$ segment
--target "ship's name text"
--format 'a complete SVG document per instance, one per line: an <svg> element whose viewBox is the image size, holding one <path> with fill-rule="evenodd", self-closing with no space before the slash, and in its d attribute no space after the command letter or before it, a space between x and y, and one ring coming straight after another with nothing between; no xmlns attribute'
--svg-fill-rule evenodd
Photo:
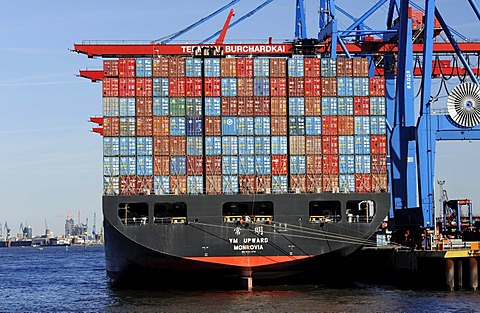
<svg viewBox="0 0 480 313"><path fill-rule="evenodd" d="M243 240L239 240L239 238L229 238L229 242L234 245L233 246L233 250L236 251L253 251L262 250L264 249L263 244L267 244L268 242L268 238L257 238L245 237L247 238L243 238Z"/></svg>

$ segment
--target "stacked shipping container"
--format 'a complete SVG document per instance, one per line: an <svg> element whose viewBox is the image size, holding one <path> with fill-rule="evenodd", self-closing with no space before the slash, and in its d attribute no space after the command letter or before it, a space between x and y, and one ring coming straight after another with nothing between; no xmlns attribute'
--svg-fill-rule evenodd
<svg viewBox="0 0 480 313"><path fill-rule="evenodd" d="M151 58L104 60L103 99L104 129L104 185L106 194L219 194L260 193L379 192L387 190L385 107L385 80L380 77L369 78L369 68L367 59L287 58L204 58L182 57Z"/></svg>

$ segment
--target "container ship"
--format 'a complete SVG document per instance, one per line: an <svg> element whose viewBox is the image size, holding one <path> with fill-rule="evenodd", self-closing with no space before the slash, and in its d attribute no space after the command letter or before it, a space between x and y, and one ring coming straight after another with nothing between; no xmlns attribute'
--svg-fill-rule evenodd
<svg viewBox="0 0 480 313"><path fill-rule="evenodd" d="M103 135L104 193L103 200L106 264L107 274L114 282L135 281L163 286L187 282L241 281L268 282L302 276L311 277L338 275L340 262L367 242L388 213L390 202L387 174L387 147L385 113L385 81L383 77L370 77L369 59L363 58L329 58L306 52L305 45L278 44L240 45L165 45L153 43L143 45L126 45L84 43L75 45L75 52L104 57L102 71L80 71L83 76L102 80L103 117L95 119L102 127L94 129Z"/></svg>

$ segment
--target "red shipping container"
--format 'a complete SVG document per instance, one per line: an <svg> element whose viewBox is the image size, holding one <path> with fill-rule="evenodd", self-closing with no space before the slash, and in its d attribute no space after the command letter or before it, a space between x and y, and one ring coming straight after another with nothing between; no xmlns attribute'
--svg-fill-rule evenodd
<svg viewBox="0 0 480 313"><path fill-rule="evenodd" d="M134 78L136 75L136 60L133 58L122 58L118 60L119 66L119 77L127 77Z"/></svg>
<svg viewBox="0 0 480 313"><path fill-rule="evenodd" d="M338 135L338 117L336 116L322 116L322 134L325 135Z"/></svg>
<svg viewBox="0 0 480 313"><path fill-rule="evenodd" d="M311 155L322 154L323 151L322 146L322 136L306 136L306 153L307 155Z"/></svg>
<svg viewBox="0 0 480 313"><path fill-rule="evenodd" d="M109 78L107 77L102 79L102 83L103 97L118 97L119 93L119 79L117 78Z"/></svg>
<svg viewBox="0 0 480 313"><path fill-rule="evenodd" d="M337 78L335 77L324 77L322 78L321 79L321 88L322 92L321 94L323 97L330 96L332 97L337 96Z"/></svg>
<svg viewBox="0 0 480 313"><path fill-rule="evenodd" d="M323 188L322 187L323 183L322 185L323 178L322 175L306 175L306 186L307 192L312 193L321 193Z"/></svg>
<svg viewBox="0 0 480 313"><path fill-rule="evenodd" d="M369 77L369 60L365 58L354 58L353 61L352 68L353 66L353 72L352 70L353 77Z"/></svg>
<svg viewBox="0 0 480 313"><path fill-rule="evenodd" d="M306 98L305 99L305 115L308 116L320 116L322 111L321 97L308 97Z"/></svg>
<svg viewBox="0 0 480 313"><path fill-rule="evenodd" d="M137 117L136 122L136 135L139 136L153 136L153 117Z"/></svg>
<svg viewBox="0 0 480 313"><path fill-rule="evenodd" d="M154 175L158 176L161 175L170 175L170 156L156 156L155 155L153 164L154 168Z"/></svg>
<svg viewBox="0 0 480 313"><path fill-rule="evenodd" d="M304 175L290 175L290 186L291 192L296 193L306 193L306 176Z"/></svg>
<svg viewBox="0 0 480 313"><path fill-rule="evenodd" d="M237 59L235 58L222 58L221 60L220 58L221 76L224 77L236 77L237 75Z"/></svg>
<svg viewBox="0 0 480 313"><path fill-rule="evenodd" d="M372 178L371 174L355 174L355 176L356 192L361 193L370 193L372 190Z"/></svg>
<svg viewBox="0 0 480 313"><path fill-rule="evenodd" d="M149 195L153 193L154 191L153 177L151 176L137 176L137 194L144 195Z"/></svg>
<svg viewBox="0 0 480 313"><path fill-rule="evenodd" d="M253 77L253 58L238 58L237 61L237 76L240 77Z"/></svg>
<svg viewBox="0 0 480 313"><path fill-rule="evenodd" d="M352 77L353 73L353 59L351 58L337 58L337 76L340 77Z"/></svg>
<svg viewBox="0 0 480 313"><path fill-rule="evenodd" d="M151 97L152 95L153 86L152 83L152 79L150 78L137 78L136 81L136 90L135 95L138 97Z"/></svg>
<svg viewBox="0 0 480 313"><path fill-rule="evenodd" d="M239 193L244 194L254 194L256 191L256 179L255 175L239 175L238 179L239 187Z"/></svg>
<svg viewBox="0 0 480 313"><path fill-rule="evenodd" d="M323 155L323 161L322 159L323 169L323 174L337 174L339 173L339 169L338 154L332 154L328 155Z"/></svg>
<svg viewBox="0 0 480 313"><path fill-rule="evenodd" d="M136 99L136 115L139 116L150 116L150 118L153 114L153 109L152 102L153 104L152 98L140 97Z"/></svg>
<svg viewBox="0 0 480 313"><path fill-rule="evenodd" d="M119 81L119 96L122 97L135 97L136 93L136 82L135 78L120 78Z"/></svg>
<svg viewBox="0 0 480 313"><path fill-rule="evenodd" d="M118 60L103 60L103 65L104 77L118 77L119 75L119 65Z"/></svg>
<svg viewBox="0 0 480 313"><path fill-rule="evenodd" d="M179 156L185 156L186 154L186 137L184 136L171 136L170 139L170 155Z"/></svg>
<svg viewBox="0 0 480 313"><path fill-rule="evenodd" d="M180 77L184 78L186 75L186 62L184 57L171 57L173 58L169 58L169 76L172 77Z"/></svg>
<svg viewBox="0 0 480 313"><path fill-rule="evenodd" d="M321 62L320 58L305 58L304 61L304 73L305 77L320 77L321 67Z"/></svg>
<svg viewBox="0 0 480 313"><path fill-rule="evenodd" d="M174 77L169 79L169 93L171 97L184 97L186 94L186 81L184 77L178 78Z"/></svg>
<svg viewBox="0 0 480 313"><path fill-rule="evenodd" d="M187 192L187 181L186 176L182 175L177 175L179 176L170 176L170 193L173 194L186 194Z"/></svg>
<svg viewBox="0 0 480 313"><path fill-rule="evenodd" d="M274 116L286 116L287 108L287 99L284 97L271 97L270 99L271 103L270 108L271 106L271 115Z"/></svg>
<svg viewBox="0 0 480 313"><path fill-rule="evenodd" d="M300 97L304 96L305 92L305 81L304 77L290 77L288 80L289 96Z"/></svg>
<svg viewBox="0 0 480 313"><path fill-rule="evenodd" d="M206 193L209 194L221 194L222 192L222 177L219 175L207 175L206 178Z"/></svg>
<svg viewBox="0 0 480 313"><path fill-rule="evenodd" d="M237 104L238 108L238 115L241 116L253 116L254 114L254 101L253 97L239 97L238 100Z"/></svg>
<svg viewBox="0 0 480 313"><path fill-rule="evenodd" d="M386 155L387 153L387 140L386 135L371 135L370 140L371 154L381 154Z"/></svg>
<svg viewBox="0 0 480 313"><path fill-rule="evenodd" d="M270 77L274 77L277 78L282 77L286 77L286 73L287 63L286 59L282 58L271 58L270 61Z"/></svg>
<svg viewBox="0 0 480 313"><path fill-rule="evenodd" d="M371 172L374 174L386 174L387 172L387 166L386 162L387 158L386 155L382 154L384 155L371 155Z"/></svg>
<svg viewBox="0 0 480 313"><path fill-rule="evenodd" d="M271 136L286 136L287 134L287 121L286 117L283 117L273 116L269 119L271 119L270 123L271 131Z"/></svg>
<svg viewBox="0 0 480 313"><path fill-rule="evenodd" d="M270 95L273 97L284 97L287 95L286 78L270 78Z"/></svg>
<svg viewBox="0 0 480 313"><path fill-rule="evenodd" d="M257 175L255 178L255 183L256 193L269 193L271 189L271 176L269 175Z"/></svg>
<svg viewBox="0 0 480 313"><path fill-rule="evenodd" d="M368 97L355 97L354 100L354 115L361 116L366 116L370 115L370 98Z"/></svg>
<svg viewBox="0 0 480 313"><path fill-rule="evenodd" d="M186 163L187 171L187 175L195 176L199 176L203 175L203 156L187 156Z"/></svg>
<svg viewBox="0 0 480 313"><path fill-rule="evenodd" d="M220 136L222 135L221 130L221 117L205 117L205 132L206 136Z"/></svg>
<svg viewBox="0 0 480 313"><path fill-rule="evenodd" d="M323 156L321 155L308 155L307 153L306 160L306 173L309 174L322 174L322 170Z"/></svg>
<svg viewBox="0 0 480 313"><path fill-rule="evenodd" d="M204 81L205 83L205 96L210 97L220 97L221 95L221 79L216 77L206 77Z"/></svg>
<svg viewBox="0 0 480 313"><path fill-rule="evenodd" d="M153 139L153 151L155 156L159 155L163 155L165 156L170 155L170 137L166 136L154 136Z"/></svg>
<svg viewBox="0 0 480 313"><path fill-rule="evenodd" d="M137 180L136 176L120 176L120 194L123 195L135 195L137 192Z"/></svg>
<svg viewBox="0 0 480 313"><path fill-rule="evenodd" d="M383 77L372 77L369 82L370 92L370 96L377 96L382 97L386 95L385 86L385 78Z"/></svg>
<svg viewBox="0 0 480 313"><path fill-rule="evenodd" d="M254 95L254 82L253 78L249 77L240 77L238 78L237 79L237 96L240 97L250 97Z"/></svg>
<svg viewBox="0 0 480 313"><path fill-rule="evenodd" d="M254 97L254 115L259 116L270 116L270 98L268 97Z"/></svg>
<svg viewBox="0 0 480 313"><path fill-rule="evenodd" d="M338 134L341 135L354 135L354 117L352 116L338 116Z"/></svg>
<svg viewBox="0 0 480 313"><path fill-rule="evenodd" d="M388 192L389 190L388 182L388 178L387 174L373 174L372 177L372 192L378 193L382 192Z"/></svg>
<svg viewBox="0 0 480 313"><path fill-rule="evenodd" d="M153 117L153 135L156 136L167 136L169 135L170 127L170 118L168 117L161 116L157 116Z"/></svg>
<svg viewBox="0 0 480 313"><path fill-rule="evenodd" d="M305 80L305 96L308 97L320 97L322 89L321 88L321 79L318 77L306 77Z"/></svg>
<svg viewBox="0 0 480 313"><path fill-rule="evenodd" d="M222 116L236 116L238 112L237 106L238 104L237 98L233 97L222 97L221 102L221 112Z"/></svg>
<svg viewBox="0 0 480 313"><path fill-rule="evenodd" d="M186 89L185 95L188 97L201 97L202 95L202 79L200 78L194 78L188 77L186 78L185 79L185 91Z"/></svg>
<svg viewBox="0 0 480 313"><path fill-rule="evenodd" d="M333 136L325 135L320 137L322 137L322 146L323 154L337 154L339 153L338 148L338 136Z"/></svg>
<svg viewBox="0 0 480 313"><path fill-rule="evenodd" d="M104 117L103 120L103 126L104 136L119 136L120 134L120 125L119 118L115 117Z"/></svg>
<svg viewBox="0 0 480 313"><path fill-rule="evenodd" d="M338 175L334 174L336 175L323 175L322 186L322 191L325 192L338 192L339 188L339 179Z"/></svg>
<svg viewBox="0 0 480 313"><path fill-rule="evenodd" d="M288 173L288 156L286 155L272 155L271 160L271 165L272 175L287 175Z"/></svg>
<svg viewBox="0 0 480 313"><path fill-rule="evenodd" d="M222 157L220 156L207 156L205 157L206 169L206 174L209 175L221 175L222 173Z"/></svg>
<svg viewBox="0 0 480 313"><path fill-rule="evenodd" d="M152 64L153 77L169 77L169 58L163 57L159 58L154 58Z"/></svg>

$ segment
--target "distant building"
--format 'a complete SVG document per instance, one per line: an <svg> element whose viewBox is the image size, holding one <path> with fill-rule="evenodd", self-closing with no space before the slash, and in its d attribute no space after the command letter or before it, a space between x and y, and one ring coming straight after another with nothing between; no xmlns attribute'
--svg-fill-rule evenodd
<svg viewBox="0 0 480 313"><path fill-rule="evenodd" d="M67 219L65 223L65 236L73 236L77 235L76 232L76 227L75 227L73 218L69 218L71 219Z"/></svg>

